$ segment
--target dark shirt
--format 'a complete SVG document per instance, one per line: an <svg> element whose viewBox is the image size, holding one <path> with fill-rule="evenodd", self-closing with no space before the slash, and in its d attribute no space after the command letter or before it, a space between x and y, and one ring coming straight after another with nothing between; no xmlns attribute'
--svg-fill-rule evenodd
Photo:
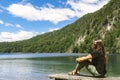
<svg viewBox="0 0 120 80"><path fill-rule="evenodd" d="M99 74L104 75L106 74L106 65L104 61L104 55L102 51L93 51L91 54L93 58L92 59L92 64L96 67L96 71L97 70Z"/></svg>

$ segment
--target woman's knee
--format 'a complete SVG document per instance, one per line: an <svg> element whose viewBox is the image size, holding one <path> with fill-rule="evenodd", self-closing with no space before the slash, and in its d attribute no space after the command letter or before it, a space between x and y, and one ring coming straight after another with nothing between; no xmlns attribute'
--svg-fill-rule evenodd
<svg viewBox="0 0 120 80"><path fill-rule="evenodd" d="M93 65L87 65L86 67L88 71L94 75L98 75L99 73L97 71L95 66Z"/></svg>

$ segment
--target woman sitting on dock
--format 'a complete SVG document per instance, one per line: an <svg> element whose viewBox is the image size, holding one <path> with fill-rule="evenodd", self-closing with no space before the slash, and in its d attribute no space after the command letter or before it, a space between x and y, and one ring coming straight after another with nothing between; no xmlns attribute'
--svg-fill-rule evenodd
<svg viewBox="0 0 120 80"><path fill-rule="evenodd" d="M106 59L106 55L102 40L95 40L97 41L93 41L92 46L93 52L92 52L86 56L77 58L76 59L77 64L75 68L72 72L68 73L71 75L76 75L80 74L80 70L84 67L86 67L89 72L94 76L99 76L104 77L104 76L106 73L106 64L107 60Z"/></svg>

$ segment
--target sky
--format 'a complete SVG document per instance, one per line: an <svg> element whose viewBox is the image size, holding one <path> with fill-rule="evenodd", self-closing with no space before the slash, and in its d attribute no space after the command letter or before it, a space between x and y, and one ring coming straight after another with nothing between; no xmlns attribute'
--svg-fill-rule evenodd
<svg viewBox="0 0 120 80"><path fill-rule="evenodd" d="M58 30L64 27L69 24L74 22L79 18L88 13L92 13L98 10L103 7L103 6L109 2L109 0L0 0L0 42L9 42L23 40L31 38L37 35L39 35L43 34L47 32L51 32L55 30Z"/></svg>

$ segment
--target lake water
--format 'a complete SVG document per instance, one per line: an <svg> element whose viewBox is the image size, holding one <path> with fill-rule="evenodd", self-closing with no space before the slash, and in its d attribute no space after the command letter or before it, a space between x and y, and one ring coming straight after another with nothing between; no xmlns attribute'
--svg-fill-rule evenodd
<svg viewBox="0 0 120 80"><path fill-rule="evenodd" d="M44 53L40 54L0 54L0 80L51 80L48 77L49 74L62 73L67 73L73 70L76 64L75 59L76 57L86 55L84 54L61 54L55 53L57 54L49 53ZM120 55L118 54L114 55L109 55L109 63L107 65L107 72L108 70L107 76L120 76ZM81 73L85 74L89 74L89 72L85 69L83 69L82 68Z"/></svg>

